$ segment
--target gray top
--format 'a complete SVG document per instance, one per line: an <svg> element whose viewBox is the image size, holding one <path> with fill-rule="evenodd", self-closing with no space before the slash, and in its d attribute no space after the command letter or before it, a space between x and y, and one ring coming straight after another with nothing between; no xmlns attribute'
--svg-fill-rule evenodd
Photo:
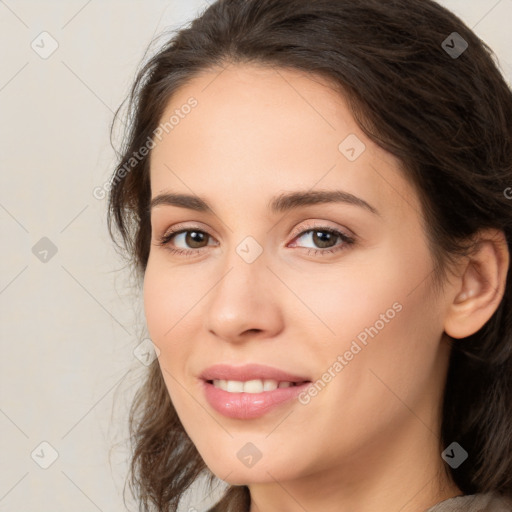
<svg viewBox="0 0 512 512"><path fill-rule="evenodd" d="M425 512L512 512L512 499L504 497L496 493L487 493L485 494L463 495L447 499L426 510Z"/></svg>
<svg viewBox="0 0 512 512"><path fill-rule="evenodd" d="M512 512L512 499L504 497L496 493L487 493L485 494L463 495L447 499L435 505L424 512ZM206 512L217 512L218 510L215 505Z"/></svg>

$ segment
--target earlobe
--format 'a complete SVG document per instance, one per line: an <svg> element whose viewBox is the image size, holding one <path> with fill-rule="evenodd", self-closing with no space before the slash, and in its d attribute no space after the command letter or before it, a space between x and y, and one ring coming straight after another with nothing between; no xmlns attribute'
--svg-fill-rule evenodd
<svg viewBox="0 0 512 512"><path fill-rule="evenodd" d="M492 316L498 307L504 294L509 263L509 253L504 233L497 230L486 230L479 233L474 252L466 258L462 272L456 282L455 295L449 306L445 319L444 330L451 338L463 338L471 335L478 331Z"/></svg>

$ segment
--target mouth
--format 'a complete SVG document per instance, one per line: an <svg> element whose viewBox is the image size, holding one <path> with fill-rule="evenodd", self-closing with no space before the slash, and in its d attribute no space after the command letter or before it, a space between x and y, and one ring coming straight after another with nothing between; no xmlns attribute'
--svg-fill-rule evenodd
<svg viewBox="0 0 512 512"><path fill-rule="evenodd" d="M222 381L238 383L243 383L256 381L260 381L270 387L276 381L278 388L280 383L289 383L292 385L305 382L311 380L307 377L293 374L275 367L259 364L247 364L239 366L235 366L227 364L216 364L204 370L199 377L200 378L213 384L216 381ZM236 383L232 389L240 389L240 385Z"/></svg>
<svg viewBox="0 0 512 512"><path fill-rule="evenodd" d="M226 417L245 420L258 418L277 408L283 407L290 404L311 382L309 378L292 374L276 368L257 364L251 364L242 366L216 365L209 368L200 375L205 399L215 411Z"/></svg>
<svg viewBox="0 0 512 512"><path fill-rule="evenodd" d="M254 379L245 381L218 379L213 379L211 380L206 380L207 383L213 385L215 388L220 389L229 393L247 393L254 394L272 391L279 389L299 386L311 381L280 381L272 379Z"/></svg>

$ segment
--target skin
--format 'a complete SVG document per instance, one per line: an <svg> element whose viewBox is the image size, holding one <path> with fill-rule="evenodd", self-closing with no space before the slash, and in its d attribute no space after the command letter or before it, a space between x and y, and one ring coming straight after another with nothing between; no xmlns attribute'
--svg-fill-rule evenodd
<svg viewBox="0 0 512 512"><path fill-rule="evenodd" d="M444 331L461 338L477 330L487 320L500 302L509 253L499 247L499 237L485 242L472 267L466 261L438 292L432 281L433 262L422 223L418 194L404 177L399 161L373 143L358 127L343 97L319 78L296 71L241 64L202 73L172 96L162 119L167 119L193 95L199 104L160 140L151 152L151 197L168 192L191 194L205 198L213 212L203 212L162 204L151 209L152 241L144 283L144 304L149 335L160 351L159 362L169 393L183 426L211 471L228 483L250 485L252 512L320 510L327 512L422 511L445 499L463 494L446 475L440 439L440 409L450 351ZM242 364L257 362L318 380L366 327L372 326L397 302L402 308L306 406L294 400L254 420L227 419L210 407L203 394L199 374L214 363ZM337 203L309 205L274 215L266 205L275 195L298 190L342 190L361 198L378 211L377 215L358 205ZM161 247L157 242L171 227L208 233L201 243L188 246L183 234ZM351 245L334 236L323 246L306 231L314 226L335 229L355 238ZM252 264L242 260L235 248L249 235L255 239L263 251ZM367 146L355 161L349 161L337 147L351 133ZM245 467L236 454L249 441L263 456L253 467ZM192 257L170 253L169 246L194 251ZM343 250L324 255L326 245Z"/></svg>

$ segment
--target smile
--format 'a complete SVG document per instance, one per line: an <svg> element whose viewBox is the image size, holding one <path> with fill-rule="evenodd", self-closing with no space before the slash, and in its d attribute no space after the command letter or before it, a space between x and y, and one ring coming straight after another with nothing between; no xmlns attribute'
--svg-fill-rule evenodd
<svg viewBox="0 0 512 512"><path fill-rule="evenodd" d="M245 381L217 379L208 382L213 384L214 387L231 393L260 393L275 390L279 388L285 388L299 385L295 382L285 381L279 381L271 379L257 379Z"/></svg>

